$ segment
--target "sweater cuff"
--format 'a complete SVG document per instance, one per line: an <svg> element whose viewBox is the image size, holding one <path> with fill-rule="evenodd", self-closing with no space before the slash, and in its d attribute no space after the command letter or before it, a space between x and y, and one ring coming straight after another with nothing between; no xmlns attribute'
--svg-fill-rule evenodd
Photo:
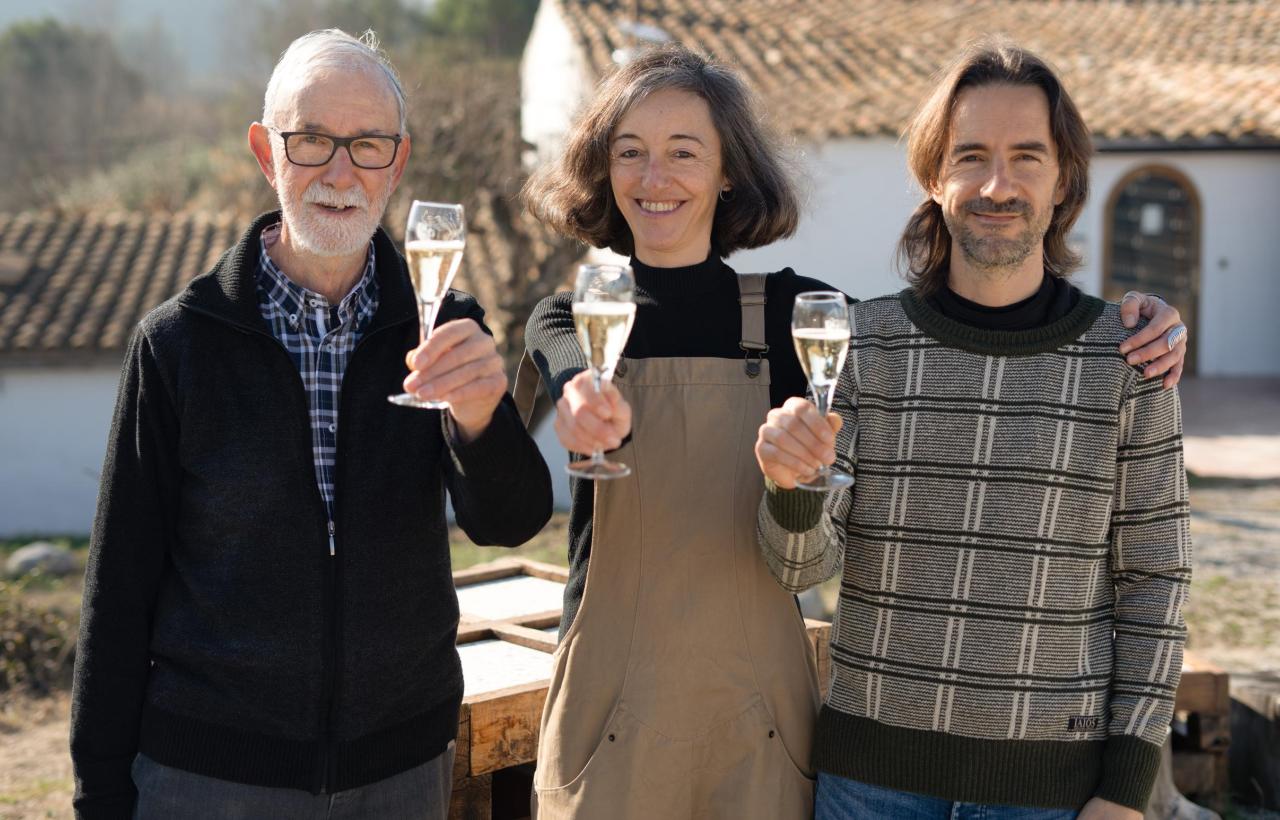
<svg viewBox="0 0 1280 820"><path fill-rule="evenodd" d="M824 508L825 493L799 489L788 490L778 487L772 480L765 478L766 500L769 513L778 525L790 532L796 533L809 531L818 525Z"/></svg>
<svg viewBox="0 0 1280 820"><path fill-rule="evenodd" d="M125 795L106 798L79 799L74 802L74 813L77 820L128 820L133 816L133 812L136 801L136 795Z"/></svg>
<svg viewBox="0 0 1280 820"><path fill-rule="evenodd" d="M504 397L497 407L489 424L482 433L470 442L463 442L455 421L447 410L441 411L443 433L459 474L472 479L498 476L511 470L513 427L523 430L516 411L508 405L508 399Z"/></svg>
<svg viewBox="0 0 1280 820"><path fill-rule="evenodd" d="M1094 796L1141 812L1145 811L1160 767L1161 751L1160 747L1133 736L1118 735L1108 738L1103 754L1102 777Z"/></svg>

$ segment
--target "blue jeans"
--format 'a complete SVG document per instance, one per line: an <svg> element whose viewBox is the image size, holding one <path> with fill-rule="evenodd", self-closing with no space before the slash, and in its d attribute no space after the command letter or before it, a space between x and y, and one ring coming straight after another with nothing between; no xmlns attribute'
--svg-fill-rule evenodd
<svg viewBox="0 0 1280 820"><path fill-rule="evenodd" d="M138 793L133 820L175 820L179 818L206 818L220 820L353 820L360 818L376 818L390 820L444 820L448 817L452 780L454 746L451 742L445 752L425 764L369 785L332 794L313 795L306 791L250 785L221 780L166 766L140 754L134 759L132 774Z"/></svg>
<svg viewBox="0 0 1280 820"><path fill-rule="evenodd" d="M879 818L890 820L1072 820L1078 815L1075 810L963 803L875 786L829 774L819 772L815 802L815 820L865 820Z"/></svg>

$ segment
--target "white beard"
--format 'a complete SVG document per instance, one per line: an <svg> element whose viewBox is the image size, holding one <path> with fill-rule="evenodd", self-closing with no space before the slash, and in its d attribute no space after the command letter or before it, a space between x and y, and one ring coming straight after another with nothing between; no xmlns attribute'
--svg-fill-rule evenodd
<svg viewBox="0 0 1280 820"><path fill-rule="evenodd" d="M386 188L373 203L368 202L363 189L354 187L341 191L319 180L312 183L297 201L282 194L278 197L289 233L299 249L319 257L338 257L355 255L365 248L376 230L387 205L393 187L389 178ZM306 205L313 203L335 206L350 206L358 209L356 219L330 220Z"/></svg>

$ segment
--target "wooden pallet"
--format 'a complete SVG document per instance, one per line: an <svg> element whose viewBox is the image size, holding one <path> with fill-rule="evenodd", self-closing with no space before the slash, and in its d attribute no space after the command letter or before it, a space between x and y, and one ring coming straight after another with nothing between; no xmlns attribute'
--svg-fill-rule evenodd
<svg viewBox="0 0 1280 820"><path fill-rule="evenodd" d="M1227 673L1190 653L1185 653L1181 680L1176 694L1172 764L1174 782L1180 792L1206 805L1220 806L1227 796L1229 788L1227 751L1230 745L1230 700L1229 677Z"/></svg>

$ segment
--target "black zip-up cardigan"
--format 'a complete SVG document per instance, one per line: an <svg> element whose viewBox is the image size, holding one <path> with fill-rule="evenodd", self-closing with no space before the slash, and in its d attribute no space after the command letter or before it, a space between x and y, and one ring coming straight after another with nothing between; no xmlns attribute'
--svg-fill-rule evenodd
<svg viewBox="0 0 1280 820"><path fill-rule="evenodd" d="M462 528L476 543L515 546L534 536L551 516L550 473L506 395L486 432L468 445L454 441L440 412L399 407L387 402L407 373L404 354L418 343L416 305L402 257L381 229L374 235L381 303L348 363L342 386L335 477L334 555L330 556L330 524L315 481L307 400L297 368L260 316L255 285L262 229L280 218L266 213L203 277L143 318L128 347L102 478L86 579L74 682L71 740L78 817L129 817L136 796L129 769L138 751L166 765L235 782L330 793L368 784L414 767L440 754L455 736L463 683L455 644L458 610L451 578L445 514L446 489ZM451 291L438 321L484 315L472 297Z"/></svg>

